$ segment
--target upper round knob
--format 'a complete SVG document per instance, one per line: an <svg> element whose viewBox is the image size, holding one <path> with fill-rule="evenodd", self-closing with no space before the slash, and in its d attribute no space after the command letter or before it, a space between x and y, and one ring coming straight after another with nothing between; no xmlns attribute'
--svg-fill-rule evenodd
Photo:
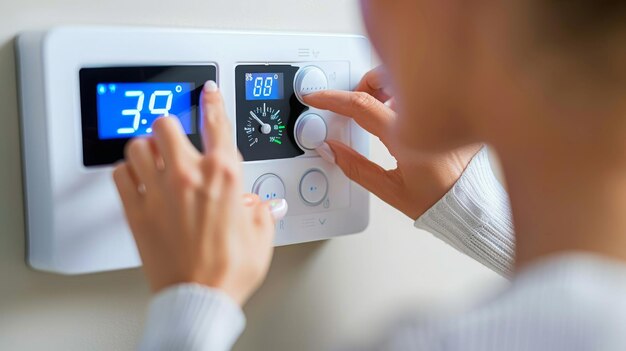
<svg viewBox="0 0 626 351"><path fill-rule="evenodd" d="M300 69L296 74L294 82L294 89L296 96L300 102L304 104L303 97L313 93L329 89L328 88L328 80L326 75L323 70L315 66L307 66Z"/></svg>
<svg viewBox="0 0 626 351"><path fill-rule="evenodd" d="M302 148L308 150L313 150L321 146L325 142L327 135L327 127L325 121L319 115L313 114L307 114L302 116L296 121L295 128L295 135L297 144Z"/></svg>

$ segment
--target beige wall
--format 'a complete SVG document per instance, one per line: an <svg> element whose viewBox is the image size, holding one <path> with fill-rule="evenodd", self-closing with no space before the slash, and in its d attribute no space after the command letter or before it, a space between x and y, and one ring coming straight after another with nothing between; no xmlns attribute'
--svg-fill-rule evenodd
<svg viewBox="0 0 626 351"><path fill-rule="evenodd" d="M20 153L13 39L17 32L60 24L126 24L220 28L344 32L358 33L362 32L355 1L343 0L203 0L114 0L98 1L76 0L0 0L0 345L0 350L131 350L137 342L150 296L140 269L78 277L63 277L31 271L24 263L24 232ZM326 242L277 249L269 280L247 306L248 327L235 349L240 350L317 350L348 340L362 342L380 330L398 314L435 305L445 308L466 305L501 283L500 278L425 233L414 230L410 221L375 199L371 207L374 215L367 233ZM384 148L375 143L372 157L386 164L392 163Z"/></svg>

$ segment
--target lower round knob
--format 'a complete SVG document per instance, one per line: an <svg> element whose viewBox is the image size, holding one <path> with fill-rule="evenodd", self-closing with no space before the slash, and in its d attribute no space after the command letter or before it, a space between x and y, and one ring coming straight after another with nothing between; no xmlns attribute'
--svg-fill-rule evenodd
<svg viewBox="0 0 626 351"><path fill-rule="evenodd" d="M300 117L297 121L295 127L295 135L298 145L302 148L308 150L313 150L321 146L325 142L327 135L327 127L325 121L319 115L313 114L308 114Z"/></svg>
<svg viewBox="0 0 626 351"><path fill-rule="evenodd" d="M277 176L273 174L266 174L257 179L253 186L252 192L258 195L262 201L266 201L276 199L285 199L285 188L284 184L281 179Z"/></svg>

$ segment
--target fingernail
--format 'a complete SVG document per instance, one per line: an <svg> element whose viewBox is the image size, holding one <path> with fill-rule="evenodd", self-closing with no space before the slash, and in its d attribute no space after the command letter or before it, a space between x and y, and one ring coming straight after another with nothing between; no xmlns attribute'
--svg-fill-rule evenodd
<svg viewBox="0 0 626 351"><path fill-rule="evenodd" d="M269 201L270 211L275 221L277 221L283 219L286 215L288 211L288 205L286 200L284 199L275 199L277 200L273 200Z"/></svg>
<svg viewBox="0 0 626 351"><path fill-rule="evenodd" d="M317 148L316 150L321 157L326 161L332 164L336 164L335 154L327 143L324 143L324 144Z"/></svg>
<svg viewBox="0 0 626 351"><path fill-rule="evenodd" d="M204 92L209 93L217 92L218 91L218 87L215 81L211 80L208 80L204 85Z"/></svg>

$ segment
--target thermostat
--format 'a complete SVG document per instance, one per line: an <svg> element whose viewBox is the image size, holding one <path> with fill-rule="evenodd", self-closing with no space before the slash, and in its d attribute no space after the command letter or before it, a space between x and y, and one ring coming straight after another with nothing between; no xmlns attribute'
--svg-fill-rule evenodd
<svg viewBox="0 0 626 351"><path fill-rule="evenodd" d="M32 268L64 274L79 274L135 267L141 264L111 176L115 163L123 159L123 149L130 139L152 134L151 125L157 117L170 115L179 119L187 136L197 148L201 149L198 105L202 86L208 80L216 81L222 91L238 148L243 156L244 187L264 199L285 198L290 206L288 216L277 224L275 244L279 246L325 239L360 232L367 227L369 216L369 199L366 191L346 178L337 167L324 161L314 150L328 139L342 141L367 157L369 150L368 134L348 118L307 106L301 97L327 89L351 90L371 67L370 46L364 36L291 33L236 32L159 28L105 27L80 27L76 26L20 34L16 40L19 74L28 246L27 259Z"/></svg>

